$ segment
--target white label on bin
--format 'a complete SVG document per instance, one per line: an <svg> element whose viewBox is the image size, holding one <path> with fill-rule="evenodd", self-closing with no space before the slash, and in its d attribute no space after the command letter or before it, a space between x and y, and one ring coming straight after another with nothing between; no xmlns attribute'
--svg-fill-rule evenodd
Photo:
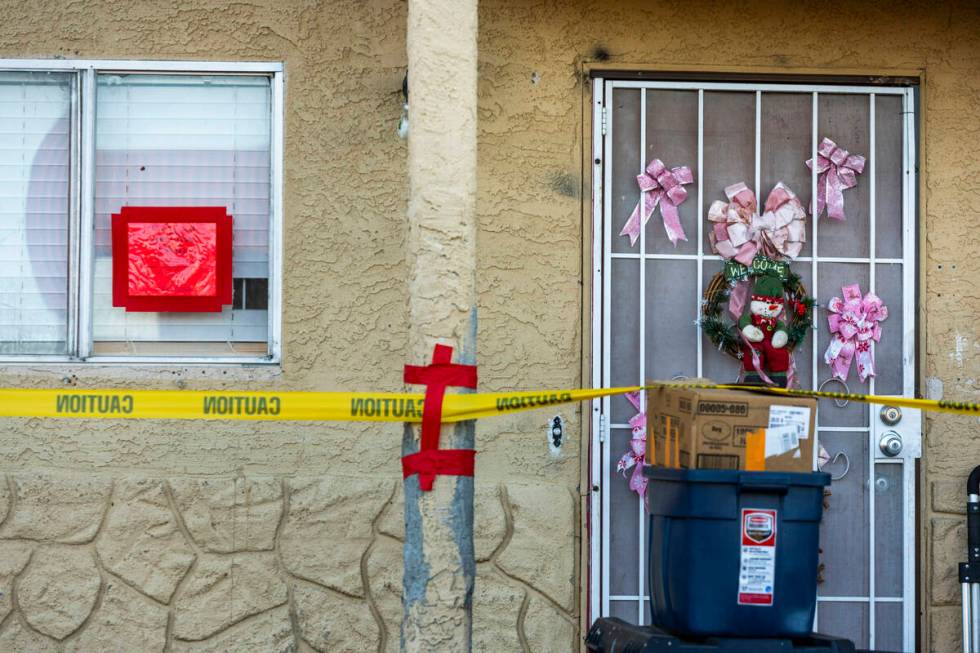
<svg viewBox="0 0 980 653"><path fill-rule="evenodd" d="M738 605L773 606L777 526L777 514L776 510L756 509L741 509L741 546Z"/></svg>

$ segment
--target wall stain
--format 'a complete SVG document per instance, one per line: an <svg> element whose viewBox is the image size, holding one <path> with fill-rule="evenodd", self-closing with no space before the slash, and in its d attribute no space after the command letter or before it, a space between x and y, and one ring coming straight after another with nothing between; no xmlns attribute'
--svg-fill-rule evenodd
<svg viewBox="0 0 980 653"><path fill-rule="evenodd" d="M549 179L549 186L551 190L566 197L575 198L579 197L580 182L578 178L571 174L564 172L554 172Z"/></svg>

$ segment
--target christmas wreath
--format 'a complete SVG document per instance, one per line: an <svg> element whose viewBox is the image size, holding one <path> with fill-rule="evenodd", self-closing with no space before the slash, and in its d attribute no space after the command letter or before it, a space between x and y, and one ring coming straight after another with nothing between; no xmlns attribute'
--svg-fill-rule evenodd
<svg viewBox="0 0 980 653"><path fill-rule="evenodd" d="M739 283L763 274L780 279L785 300L785 310L787 321L787 350L790 351L803 340L812 328L812 316L815 299L809 296L800 276L790 270L788 265L758 255L751 266L747 267L735 261L727 261L725 269L714 276L704 291L700 321L701 328L717 349L741 360L743 340L736 322L724 318L723 307L727 307L732 291Z"/></svg>

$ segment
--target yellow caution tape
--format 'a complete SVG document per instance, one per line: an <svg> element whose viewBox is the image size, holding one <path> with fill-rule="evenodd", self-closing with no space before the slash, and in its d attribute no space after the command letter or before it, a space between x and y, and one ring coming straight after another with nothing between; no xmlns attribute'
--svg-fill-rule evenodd
<svg viewBox="0 0 980 653"><path fill-rule="evenodd" d="M80 390L0 389L0 417L112 418L135 419L299 420L320 421L372 421L421 422L424 403L424 394L353 392L150 391L107 390L103 389ZM565 390L475 394L448 394L444 397L442 422L454 422L597 398L642 389L628 388Z"/></svg>
<svg viewBox="0 0 980 653"><path fill-rule="evenodd" d="M89 389L52 390L42 389L0 389L0 417L44 417L67 418L353 421L421 422L425 395L404 393L340 392L160 391ZM727 385L654 383L648 385L602 389L585 389L467 394L448 394L444 397L442 422L454 422L493 416L660 387L692 387L710 389L725 389L883 404L941 412L980 415L980 404L895 397Z"/></svg>

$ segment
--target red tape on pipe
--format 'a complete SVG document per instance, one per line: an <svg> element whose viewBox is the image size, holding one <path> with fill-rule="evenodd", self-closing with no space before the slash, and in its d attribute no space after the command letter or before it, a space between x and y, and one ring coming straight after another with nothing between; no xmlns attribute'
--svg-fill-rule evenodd
<svg viewBox="0 0 980 653"><path fill-rule="evenodd" d="M404 381L408 384L426 385L420 441L420 452L402 457L403 475L405 479L418 472L421 491L431 491L435 475L473 476L475 451L471 450L438 450L442 416L443 401L447 387L462 387L475 389L477 385L477 367L451 363L453 348L448 346L437 344L434 349L432 363L427 366L406 365L404 371Z"/></svg>
<svg viewBox="0 0 980 653"><path fill-rule="evenodd" d="M473 476L475 463L475 451L467 449L455 449L449 450L431 449L422 451L402 457L403 477L407 478L415 473L419 473L420 490L425 491L431 491L435 475Z"/></svg>

